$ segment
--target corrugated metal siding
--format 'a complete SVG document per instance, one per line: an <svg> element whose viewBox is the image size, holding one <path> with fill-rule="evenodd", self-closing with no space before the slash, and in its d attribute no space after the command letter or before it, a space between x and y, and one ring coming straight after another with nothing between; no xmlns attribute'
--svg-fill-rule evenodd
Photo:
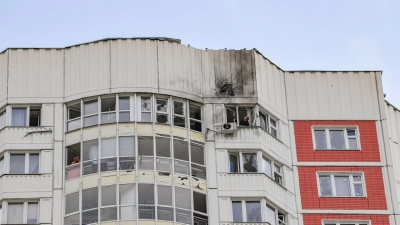
<svg viewBox="0 0 400 225"><path fill-rule="evenodd" d="M111 88L157 88L157 47L155 41L147 40L122 40L120 39L111 41L111 75L112 73L111 82Z"/></svg>
<svg viewBox="0 0 400 225"><path fill-rule="evenodd" d="M287 117L286 96L285 89L284 72L278 68L269 61L259 54L254 53L255 55L255 60L257 83L257 92L260 105L274 115L287 122Z"/></svg>
<svg viewBox="0 0 400 225"><path fill-rule="evenodd" d="M9 98L27 97L31 98L38 97L49 97L54 98L59 97L63 97L63 86L62 82L63 78L63 50L50 49L52 50L44 49L18 49L16 50L9 50L9 69L8 92Z"/></svg>
<svg viewBox="0 0 400 225"><path fill-rule="evenodd" d="M8 51L3 52L5 53L0 54L0 107L2 107L4 105L7 98L7 81L8 59L7 54L8 56Z"/></svg>
<svg viewBox="0 0 400 225"><path fill-rule="evenodd" d="M199 97L203 96L202 80L203 76L202 65L202 55L201 51L184 45L162 41L158 43L158 55L159 63L158 67L159 71L159 89L173 90L195 95Z"/></svg>
<svg viewBox="0 0 400 225"><path fill-rule="evenodd" d="M289 119L294 120L307 120L311 119L318 120L324 119L335 120L379 120L379 113L375 74L374 72L311 72L295 72L293 73L285 72L287 99Z"/></svg>
<svg viewBox="0 0 400 225"><path fill-rule="evenodd" d="M87 92L101 90L108 93L110 86L110 50L108 40L99 42L78 46L65 49L65 97L69 97Z"/></svg>
<svg viewBox="0 0 400 225"><path fill-rule="evenodd" d="M203 95L206 97L211 97L220 96L219 89L225 82L230 83L234 86L235 97L256 97L256 86L255 82L256 78L254 64L254 56L253 51L247 50L209 50L207 51L203 51L203 58L204 56L203 64L205 72L204 83L205 90ZM222 96L225 97L232 97L230 96Z"/></svg>

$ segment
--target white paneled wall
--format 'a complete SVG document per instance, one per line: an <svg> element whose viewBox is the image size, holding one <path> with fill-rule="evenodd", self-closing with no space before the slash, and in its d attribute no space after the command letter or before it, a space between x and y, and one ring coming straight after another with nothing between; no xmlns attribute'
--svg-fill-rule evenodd
<svg viewBox="0 0 400 225"><path fill-rule="evenodd" d="M7 86L8 66L8 62L7 58L8 58L9 51L6 51L0 54L0 108L5 103L7 96Z"/></svg>

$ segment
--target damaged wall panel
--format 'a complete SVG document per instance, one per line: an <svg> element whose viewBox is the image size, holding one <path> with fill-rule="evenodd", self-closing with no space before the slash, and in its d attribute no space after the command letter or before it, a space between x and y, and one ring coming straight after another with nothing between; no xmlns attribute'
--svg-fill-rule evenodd
<svg viewBox="0 0 400 225"><path fill-rule="evenodd" d="M247 50L209 50L203 52L204 58L205 75L204 86L209 88L205 90L205 97L255 97L256 93L254 58L253 51ZM209 76L213 77L215 79L208 79Z"/></svg>

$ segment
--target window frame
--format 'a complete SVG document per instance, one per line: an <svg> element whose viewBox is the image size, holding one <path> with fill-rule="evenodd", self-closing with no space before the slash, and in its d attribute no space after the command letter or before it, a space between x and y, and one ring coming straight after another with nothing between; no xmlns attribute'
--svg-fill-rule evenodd
<svg viewBox="0 0 400 225"><path fill-rule="evenodd" d="M5 200L7 203L3 210L7 209L6 210L7 222L4 224L9 224L8 212L9 204L23 204L23 211L21 217L22 215L22 224L28 224L28 204L31 203L36 203L37 205L37 210L36 221L38 221L34 224L39 224L40 217L39 219L40 213L40 201L36 200L28 201L24 201L8 200L10 201Z"/></svg>
<svg viewBox="0 0 400 225"><path fill-rule="evenodd" d="M187 100L180 99L176 98L172 98L171 101L173 106L171 106L172 113L172 117L171 121L173 126L176 127L187 129L191 129L189 128L188 127L188 116L190 117L187 112L188 112L188 107ZM183 115L177 114L175 112L175 108L174 103L177 102L184 104L182 105ZM184 119L184 123L185 123L184 127L179 126L175 125L175 117L179 117Z"/></svg>
<svg viewBox="0 0 400 225"><path fill-rule="evenodd" d="M317 125L319 126L312 126L312 130L313 148L316 151L339 151L343 150L348 151L362 151L360 137L359 128L357 125L351 126L321 126ZM343 149L332 149L330 137L330 132L328 131L342 131L344 132L344 136L345 148ZM316 142L315 131L321 131L323 130L325 131L325 135L326 149L317 149L316 146ZM356 139L357 147L359 148L355 149L350 149L349 144L349 139ZM347 132L350 130L355 130L355 136L351 136L349 137Z"/></svg>
<svg viewBox="0 0 400 225"><path fill-rule="evenodd" d="M189 118L188 125L188 129L194 132L197 132L202 133L204 129L203 126L202 119L203 121L203 109L202 105L191 101L189 101L188 104L188 113L187 113ZM190 105L194 105L195 106L200 107L200 120L193 118L190 116ZM201 124L201 131L194 130L190 128L190 122L193 121Z"/></svg>
<svg viewBox="0 0 400 225"><path fill-rule="evenodd" d="M21 175L19 174L12 174L10 173L11 161L11 155L24 155L24 173L20 174L26 175L24 174L31 175L37 175L41 174L41 155L40 151L20 152L16 152L12 151L14 152L9 152L7 157L4 156L0 157L0 158L4 158L4 166L6 166L6 168L4 168L4 174L11 175ZM33 155L38 155L38 173L30 173L30 157L31 153Z"/></svg>
<svg viewBox="0 0 400 225"><path fill-rule="evenodd" d="M72 102L67 105L66 106L66 118L65 131L68 132L82 129L83 125L83 109L82 111L83 106L81 100ZM70 118L70 110L77 111L79 111L73 108L71 108L71 106L78 105L79 103L80 109L79 113L80 115L81 116L71 119ZM71 122L76 121L79 120L80 122L79 128L70 130L68 130L68 124Z"/></svg>
<svg viewBox="0 0 400 225"><path fill-rule="evenodd" d="M101 101L100 96L95 97L97 98L91 98L83 99L82 102L81 112L82 112L81 116L82 120L81 125L82 123L81 127L84 128L88 127L97 126L100 124L101 124L101 112L100 114L101 108ZM85 111L85 103L89 102L93 102L96 101L97 103L97 111L96 113L88 114L86 116ZM85 119L88 117L96 116L97 114L97 123L92 125L86 126L85 125Z"/></svg>
<svg viewBox="0 0 400 225"><path fill-rule="evenodd" d="M9 106L11 107L10 124L11 127L41 127L41 115L42 105L36 104L38 105L35 104L31 105L20 105L22 106L17 105L13 105ZM12 118L13 112L12 112L14 108L17 109L25 109L26 111L26 121L24 126L14 126L12 123ZM38 126L30 126L30 117L31 107L39 107L38 124Z"/></svg>
<svg viewBox="0 0 400 225"><path fill-rule="evenodd" d="M279 119L273 116L265 110L261 109L259 109L259 119L260 127L265 130L269 133L274 137L278 139L279 139ZM265 128L262 127L261 122L261 116L262 114L265 118L265 125L264 123ZM273 128L276 132L276 136L272 134L272 130ZM274 125L272 125L271 121L272 119L275 123L275 127Z"/></svg>
<svg viewBox="0 0 400 225"><path fill-rule="evenodd" d="M100 124L108 124L117 123L117 113L119 112L118 105L117 101L119 100L116 95L103 95L101 96L100 97L99 105L100 107L99 113L100 115ZM103 112L102 109L103 99L111 99L113 98L114 100L110 106L115 105L115 110L113 111L107 111ZM115 122L108 123L104 122L103 121L102 117L104 116L102 115L106 115L108 114L112 115L113 113L115 117Z"/></svg>
<svg viewBox="0 0 400 225"><path fill-rule="evenodd" d="M260 155L259 150L228 150L228 163L229 162L227 166L228 166L228 173L248 173L252 174L256 173L260 173L260 159L259 161ZM244 172L243 163L243 153L245 154L249 154L254 153L256 154L257 164L257 172ZM229 156L235 153L239 156L239 167L238 172L230 172L230 158Z"/></svg>
<svg viewBox="0 0 400 225"><path fill-rule="evenodd" d="M278 184L284 187L283 172L282 174L283 169L283 165L282 165L264 154L262 154L262 173L263 173L267 176L272 179ZM265 166L265 162L264 158L267 158L265 159L269 160L271 168L271 177L267 174L266 174L264 170ZM277 182L277 177L280 177L280 182ZM275 169L278 168L279 168L279 172Z"/></svg>
<svg viewBox="0 0 400 225"><path fill-rule="evenodd" d="M332 224L339 225L345 225L349 224L354 225L371 225L371 221L369 220L337 220L323 220L322 223L322 225Z"/></svg>
<svg viewBox="0 0 400 225"><path fill-rule="evenodd" d="M266 200L267 199L251 198L240 199L236 198L231 198L230 201L230 210L233 210L233 202L241 202L242 218L243 221L239 222L233 221L233 211L231 211L232 213L232 223L249 223L248 220L246 210L246 202L256 202L256 201L260 203L260 208L261 222L259 223L267 223L268 218L267 215L267 207L273 208L275 213L276 223L278 225L284 225L288 224L288 213L285 212L281 210L273 204ZM281 220L279 218L280 213L284 215L285 221L282 221L284 223L279 223ZM258 223L256 222L250 222L253 223Z"/></svg>
<svg viewBox="0 0 400 225"><path fill-rule="evenodd" d="M367 191L364 172L317 172L317 178L318 196L321 197L332 197L337 198L335 197L344 198L367 198ZM349 177L350 189L351 196L337 196L336 189L335 181L334 177L337 176L347 176ZM331 186L332 195L330 196L325 196L321 195L321 191L320 180L319 181L320 176L330 176L330 180ZM354 186L356 184L362 184L364 196L356 196ZM354 176L359 176L361 177L361 181L354 181Z"/></svg>
<svg viewBox="0 0 400 225"><path fill-rule="evenodd" d="M251 112L255 110L256 110L256 105L232 105L226 104L228 105L224 105L225 109L224 115L225 114L224 122L227 123L234 123L235 121L231 122L228 122L227 112L229 107L229 111L234 111L230 108L235 108L235 116L234 121L235 119L238 127L240 122L243 118L240 118L239 115L239 108L245 108L246 110L246 114L249 118L249 127L252 127L255 119L253 117ZM244 126L240 125L240 127L247 127L245 126Z"/></svg>
<svg viewBox="0 0 400 225"><path fill-rule="evenodd" d="M154 121L153 117L154 109L154 95L147 94L144 94L140 95L136 95L138 111L137 109L137 122L148 123L153 123ZM149 102L151 109L150 107L150 111L143 111L142 108L142 98L149 98L150 104ZM150 113L150 121L143 121L142 114L143 113Z"/></svg>
<svg viewBox="0 0 400 225"><path fill-rule="evenodd" d="M169 97L165 96L155 96L155 103L154 112L155 110L154 117L155 115L154 122L157 124L171 124L170 111L171 113L171 101ZM166 112L160 111L158 111L157 105L158 105L157 101L159 100L162 101L166 101L167 111ZM164 115L166 115L167 119L167 122L165 123L161 123L157 121L157 118L159 114Z"/></svg>
<svg viewBox="0 0 400 225"><path fill-rule="evenodd" d="M135 107L133 106L135 105L134 100L135 94L131 95L123 95L117 94L116 97L116 111L117 119L116 123L123 123L135 121L134 110ZM129 109L120 110L120 101L121 97L123 99L127 99L129 102ZM120 113L129 113L129 121L120 121Z"/></svg>

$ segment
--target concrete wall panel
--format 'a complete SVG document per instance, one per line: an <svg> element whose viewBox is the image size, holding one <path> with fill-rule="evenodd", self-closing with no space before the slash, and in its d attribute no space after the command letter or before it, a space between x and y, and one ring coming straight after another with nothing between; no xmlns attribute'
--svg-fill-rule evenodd
<svg viewBox="0 0 400 225"><path fill-rule="evenodd" d="M6 51L0 54L0 109L5 104L7 97L7 92L8 78L7 80L8 72L8 51Z"/></svg>

